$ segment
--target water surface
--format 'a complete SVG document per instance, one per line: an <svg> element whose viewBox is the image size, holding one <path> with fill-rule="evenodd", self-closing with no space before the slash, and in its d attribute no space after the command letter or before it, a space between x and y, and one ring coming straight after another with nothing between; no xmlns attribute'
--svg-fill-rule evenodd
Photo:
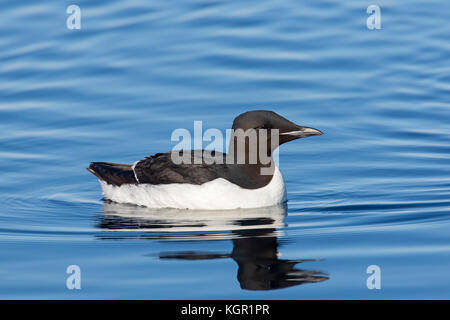
<svg viewBox="0 0 450 320"><path fill-rule="evenodd" d="M382 30L368 30L366 8L373 3L365 1L146 1L142 0L78 1L82 14L82 30L66 29L67 8L72 2L4 0L0 5L0 224L0 298L49 299L99 298L172 299L312 299L449 298L450 270L450 81L450 4L446 1L376 1L381 8ZM193 129L193 120L202 120L205 128L228 129L236 115L253 109L271 109L293 121L323 130L325 135L293 142L280 147L279 164L285 179L289 200L286 206L227 212L155 210L103 202L98 181L85 169L91 160L131 163L156 152L168 152L174 145L169 136L177 128ZM66 289L66 267L78 264L82 274L82 290ZM382 274L380 290L368 290L366 267L378 264Z"/></svg>

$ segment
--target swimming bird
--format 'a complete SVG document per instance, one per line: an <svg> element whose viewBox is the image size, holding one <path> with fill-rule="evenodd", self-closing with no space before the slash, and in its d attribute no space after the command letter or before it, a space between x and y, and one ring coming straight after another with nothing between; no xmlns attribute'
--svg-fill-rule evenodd
<svg viewBox="0 0 450 320"><path fill-rule="evenodd" d="M94 174L100 181L105 199L121 203L128 203L155 208L204 209L218 209L255 208L275 205L286 201L286 190L282 175L273 160L273 153L280 145L296 139L323 134L320 130L298 125L272 111L256 110L243 113L236 117L233 122L228 154L209 150L180 150L152 155L131 165L105 162L92 162L87 170Z"/></svg>

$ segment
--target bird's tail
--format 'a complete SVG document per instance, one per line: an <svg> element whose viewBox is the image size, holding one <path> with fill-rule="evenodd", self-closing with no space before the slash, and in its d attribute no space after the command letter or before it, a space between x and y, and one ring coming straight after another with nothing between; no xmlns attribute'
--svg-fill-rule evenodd
<svg viewBox="0 0 450 320"><path fill-rule="evenodd" d="M131 165L125 164L120 164L104 162L91 162L91 163L87 170L95 175L99 179L113 185L119 186L123 184L134 184L138 183Z"/></svg>

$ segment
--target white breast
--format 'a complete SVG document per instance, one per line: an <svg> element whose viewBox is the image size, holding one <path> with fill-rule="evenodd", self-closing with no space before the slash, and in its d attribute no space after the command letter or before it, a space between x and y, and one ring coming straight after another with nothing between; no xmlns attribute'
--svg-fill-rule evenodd
<svg viewBox="0 0 450 320"><path fill-rule="evenodd" d="M269 184L259 189L244 189L224 179L220 178L200 185L186 184L164 184L158 185L146 184L114 186L100 180L103 191L104 198L120 203L129 203L154 208L202 209L218 210L223 209L254 208L272 206L286 201L286 193L283 178L278 168L276 166L274 174Z"/></svg>

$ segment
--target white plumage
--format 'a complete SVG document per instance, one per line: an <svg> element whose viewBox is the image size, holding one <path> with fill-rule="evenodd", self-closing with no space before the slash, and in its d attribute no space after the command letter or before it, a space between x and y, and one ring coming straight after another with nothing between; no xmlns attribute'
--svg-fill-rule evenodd
<svg viewBox="0 0 450 320"><path fill-rule="evenodd" d="M164 184L155 185L149 184L126 184L119 186L115 186L100 180L103 191L103 196L107 199L120 203L127 203L154 208L202 209L217 210L221 210L243 208L256 208L276 205L286 201L286 193L284 181L279 169L275 165L275 170L272 178L269 184L261 188L255 189L245 189L222 178L220 178L198 185L184 183Z"/></svg>

